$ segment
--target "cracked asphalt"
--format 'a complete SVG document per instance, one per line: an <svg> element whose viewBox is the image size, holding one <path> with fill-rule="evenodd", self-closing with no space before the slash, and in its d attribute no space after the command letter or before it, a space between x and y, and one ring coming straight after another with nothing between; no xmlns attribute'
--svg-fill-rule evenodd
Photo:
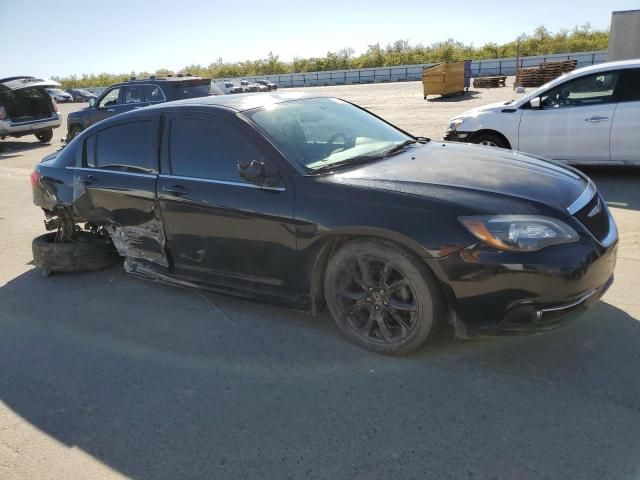
<svg viewBox="0 0 640 480"><path fill-rule="evenodd" d="M28 176L34 164L57 145L40 146L31 138L0 140L0 479L34 479L316 479L637 479L640 475L640 267L640 170L596 168L585 170L597 183L619 224L620 244L615 283L600 303L566 328L541 336L454 341L449 329L415 355L391 359L364 351L343 339L325 312L317 317L294 310L217 295L205 294L127 277L120 264L100 272L42 277L31 264L31 239L43 232L42 215L32 203ZM419 83L411 83L309 89L357 101L414 133L440 138L451 115L477 105L512 97L512 89L478 90L465 102L423 102ZM64 128L55 131L55 140L64 136ZM79 106L62 105L64 113Z"/></svg>

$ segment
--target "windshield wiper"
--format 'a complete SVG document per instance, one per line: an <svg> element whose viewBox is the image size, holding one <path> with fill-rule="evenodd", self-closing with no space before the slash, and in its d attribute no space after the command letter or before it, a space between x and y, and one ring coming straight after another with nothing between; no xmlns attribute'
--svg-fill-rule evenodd
<svg viewBox="0 0 640 480"><path fill-rule="evenodd" d="M407 140L385 151L380 154L382 157L394 154L404 149L408 146L416 143L416 140Z"/></svg>
<svg viewBox="0 0 640 480"><path fill-rule="evenodd" d="M365 155L353 157L348 159L332 163L333 164L326 165L313 170L312 173L322 173L330 171L343 166L360 165L372 162L383 158L383 156L377 154L375 155Z"/></svg>
<svg viewBox="0 0 640 480"><path fill-rule="evenodd" d="M337 167L353 165L358 165L378 160L394 154L402 150L408 146L416 143L416 140L407 140L403 142L379 153L373 154L366 154L353 157L318 168L312 171L315 173L320 173L330 171Z"/></svg>

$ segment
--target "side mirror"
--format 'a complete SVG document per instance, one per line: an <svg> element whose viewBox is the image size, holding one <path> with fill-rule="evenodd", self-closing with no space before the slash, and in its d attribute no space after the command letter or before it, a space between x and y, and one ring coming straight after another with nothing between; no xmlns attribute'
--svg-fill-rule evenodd
<svg viewBox="0 0 640 480"><path fill-rule="evenodd" d="M96 105L96 99L94 98L90 98L89 101L89 106L90 108L94 108Z"/></svg>
<svg viewBox="0 0 640 480"><path fill-rule="evenodd" d="M541 104L541 102L540 97L536 97L532 99L531 99L529 103L531 108L534 109L539 109Z"/></svg>
<svg viewBox="0 0 640 480"><path fill-rule="evenodd" d="M265 171L265 166L263 161L253 160L249 162L238 162L237 166L238 168L239 176L251 182L259 185L263 184L266 176Z"/></svg>

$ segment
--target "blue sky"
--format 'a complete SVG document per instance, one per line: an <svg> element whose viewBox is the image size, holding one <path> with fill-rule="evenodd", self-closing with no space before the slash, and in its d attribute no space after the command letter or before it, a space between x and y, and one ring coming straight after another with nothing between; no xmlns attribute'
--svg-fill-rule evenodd
<svg viewBox="0 0 640 480"><path fill-rule="evenodd" d="M4 39L4 47L0 57L0 77L16 74L31 74L43 76L106 72L154 71L159 68L177 69L195 63L207 65L221 58L228 61L263 58L271 51L285 61L295 57L318 56L349 46L361 53L370 44L378 42L385 45L399 39L406 39L413 43L428 44L450 38L477 45L491 41L508 42L542 24L552 31L589 22L596 28L608 28L612 11L640 8L639 0L516 0L504 1L484 0L430 1L268 0L260 1L246 0L202 1L180 0L109 0L105 2L65 2L53 0L0 0L0 30Z"/></svg>

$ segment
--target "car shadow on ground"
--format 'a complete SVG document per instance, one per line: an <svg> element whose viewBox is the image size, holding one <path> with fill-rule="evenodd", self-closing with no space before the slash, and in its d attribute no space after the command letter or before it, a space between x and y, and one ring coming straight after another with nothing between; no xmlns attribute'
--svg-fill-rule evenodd
<svg viewBox="0 0 640 480"><path fill-rule="evenodd" d="M6 140L4 141L0 140L0 160L21 156L21 152L23 152L40 148L45 148L51 145L54 142L48 143L42 143L38 141L31 142L29 141L10 141Z"/></svg>
<svg viewBox="0 0 640 480"><path fill-rule="evenodd" d="M481 93L480 91L470 90L463 93L457 93L448 95L436 96L428 96L426 101L431 102L438 103L442 102L445 103L454 103L468 100L475 97Z"/></svg>
<svg viewBox="0 0 640 480"><path fill-rule="evenodd" d="M144 480L206 478L441 478L445 472L452 478L630 478L640 468L640 375L640 322L623 311L603 301L568 327L542 336L453 341L447 328L431 345L406 358L392 358L369 353L345 341L325 313L317 317L285 308L172 287L126 277L120 265L100 272L43 277L34 268L0 287L0 359L0 400L25 421L67 446L79 448L128 477Z"/></svg>
<svg viewBox="0 0 640 480"><path fill-rule="evenodd" d="M640 167L616 166L596 166L591 167L579 167L579 169L589 176L596 184L608 205L611 207L635 210L640 210L640 181Z"/></svg>

